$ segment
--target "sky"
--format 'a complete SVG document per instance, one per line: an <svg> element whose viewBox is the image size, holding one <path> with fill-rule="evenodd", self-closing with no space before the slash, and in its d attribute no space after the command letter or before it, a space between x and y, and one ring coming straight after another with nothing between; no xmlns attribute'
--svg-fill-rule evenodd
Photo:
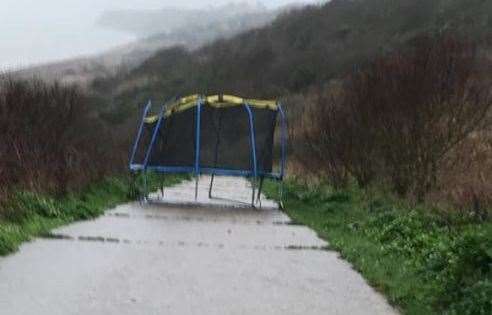
<svg viewBox="0 0 492 315"><path fill-rule="evenodd" d="M0 70L19 67L75 57L95 54L135 40L134 35L113 31L96 26L96 20L103 11L114 9L158 9L168 6L190 8L201 8L221 5L233 2L245 2L245 0L182 0L178 1L166 0L0 0ZM295 2L319 2L319 0L246 0L247 2L260 3L271 8Z"/></svg>

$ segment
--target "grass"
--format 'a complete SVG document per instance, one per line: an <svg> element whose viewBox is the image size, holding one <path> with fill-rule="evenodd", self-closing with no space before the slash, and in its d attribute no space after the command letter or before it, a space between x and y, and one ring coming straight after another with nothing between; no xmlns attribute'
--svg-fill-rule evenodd
<svg viewBox="0 0 492 315"><path fill-rule="evenodd" d="M380 193L371 193L357 189L337 191L326 185L307 186L291 181L286 184L284 203L287 213L295 222L303 224L315 230L321 238L329 241L330 247L336 250L358 270L372 286L386 295L390 303L398 307L404 314L492 314L492 222L477 222L471 218L444 212L422 206L411 206L402 201ZM265 192L272 198L278 199L279 196L273 184L267 183Z"/></svg>
<svg viewBox="0 0 492 315"><path fill-rule="evenodd" d="M16 251L22 243L40 235L45 234L55 228L75 221L93 219L103 214L106 209L111 208L119 204L136 199L139 195L142 179L138 177L134 182L124 178L111 178L89 186L84 191L73 193L58 199L45 195L23 191L13 192L8 199L1 204L0 211L0 256L4 256ZM184 176L168 176L164 177L153 176L149 178L149 187L156 190L162 182L165 186L171 186L183 180Z"/></svg>

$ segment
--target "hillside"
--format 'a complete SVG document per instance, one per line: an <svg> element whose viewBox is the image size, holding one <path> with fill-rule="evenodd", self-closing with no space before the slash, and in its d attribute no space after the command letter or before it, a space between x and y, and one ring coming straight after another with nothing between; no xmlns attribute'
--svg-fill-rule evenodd
<svg viewBox="0 0 492 315"><path fill-rule="evenodd" d="M246 2L244 3L232 3L221 6L199 9L186 9L170 7L157 10L121 10L107 11L102 14L96 24L110 29L134 34L142 38L148 37L157 34L168 34L184 28L202 28L217 24L224 29L231 28L233 19L237 24L252 23L248 20L260 20L266 16L270 16L271 12L265 7L259 4L255 5Z"/></svg>
<svg viewBox="0 0 492 315"><path fill-rule="evenodd" d="M112 108L128 111L127 107L151 97L160 100L176 94L184 94L197 92L208 93L219 91L262 97L278 97L301 92L314 85L318 85L341 76L356 65L367 61L378 55L384 54L404 45L423 32L438 33L450 30L479 37L492 29L492 2L479 0L441 0L435 1L415 0L390 1L386 0L335 0L323 5L306 7L283 14L271 24L259 29L246 32L228 40L221 40L194 51L181 47L162 50L125 76L109 80L99 80L95 85L102 95L119 95Z"/></svg>
<svg viewBox="0 0 492 315"><path fill-rule="evenodd" d="M290 7L280 8L276 10L269 10L263 7L238 5L231 5L219 6L212 9L201 9L191 10L170 8L152 11L112 11L104 13L97 22L102 26L139 35L140 39L135 42L112 49L99 55L82 58L78 58L32 67L15 72L16 76L27 78L35 76L48 80L58 80L68 83L78 83L85 84L89 83L95 78L101 78L112 77L124 69L133 69L157 52L158 50L179 45L191 49L196 49L215 40L220 39L230 38L242 32L261 27L269 23ZM208 17L196 20L193 16ZM220 14L220 12L227 12L227 14ZM169 19L170 15L176 18ZM245 10L240 10L243 6Z"/></svg>

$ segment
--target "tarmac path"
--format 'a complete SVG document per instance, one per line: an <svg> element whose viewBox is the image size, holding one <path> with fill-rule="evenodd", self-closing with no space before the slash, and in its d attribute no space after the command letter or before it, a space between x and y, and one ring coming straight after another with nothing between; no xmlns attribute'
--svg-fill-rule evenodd
<svg viewBox="0 0 492 315"><path fill-rule="evenodd" d="M381 295L371 288L357 272L335 252L326 249L327 244L306 227L289 224L289 218L276 208L276 204L263 198L262 209L247 209L222 199L208 199L208 177L202 177L199 188L199 202L209 206L187 207L156 203L143 207L136 203L121 205L95 220L77 223L53 231L52 237L40 239L24 244L18 253L0 259L0 314L27 315L64 314L251 314L398 314ZM217 178L213 194L226 198L249 201L251 192L247 180L233 178ZM194 200L194 182L190 181L165 190L164 198L176 204Z"/></svg>

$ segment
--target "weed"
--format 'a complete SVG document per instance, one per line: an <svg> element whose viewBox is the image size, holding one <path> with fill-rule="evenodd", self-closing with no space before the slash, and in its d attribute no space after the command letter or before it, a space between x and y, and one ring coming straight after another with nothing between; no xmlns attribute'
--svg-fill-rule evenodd
<svg viewBox="0 0 492 315"><path fill-rule="evenodd" d="M74 221L92 219L103 214L104 210L115 206L120 203L135 199L134 189L140 189L141 178L136 178L135 183L121 178L110 178L88 186L78 193L72 193L58 199L45 195L24 191L18 191L11 194L0 206L0 256L14 252L21 243L39 235L48 235L51 229ZM185 178L184 176L163 176L153 175L148 178L149 189L156 189L162 185L169 186L177 183Z"/></svg>

